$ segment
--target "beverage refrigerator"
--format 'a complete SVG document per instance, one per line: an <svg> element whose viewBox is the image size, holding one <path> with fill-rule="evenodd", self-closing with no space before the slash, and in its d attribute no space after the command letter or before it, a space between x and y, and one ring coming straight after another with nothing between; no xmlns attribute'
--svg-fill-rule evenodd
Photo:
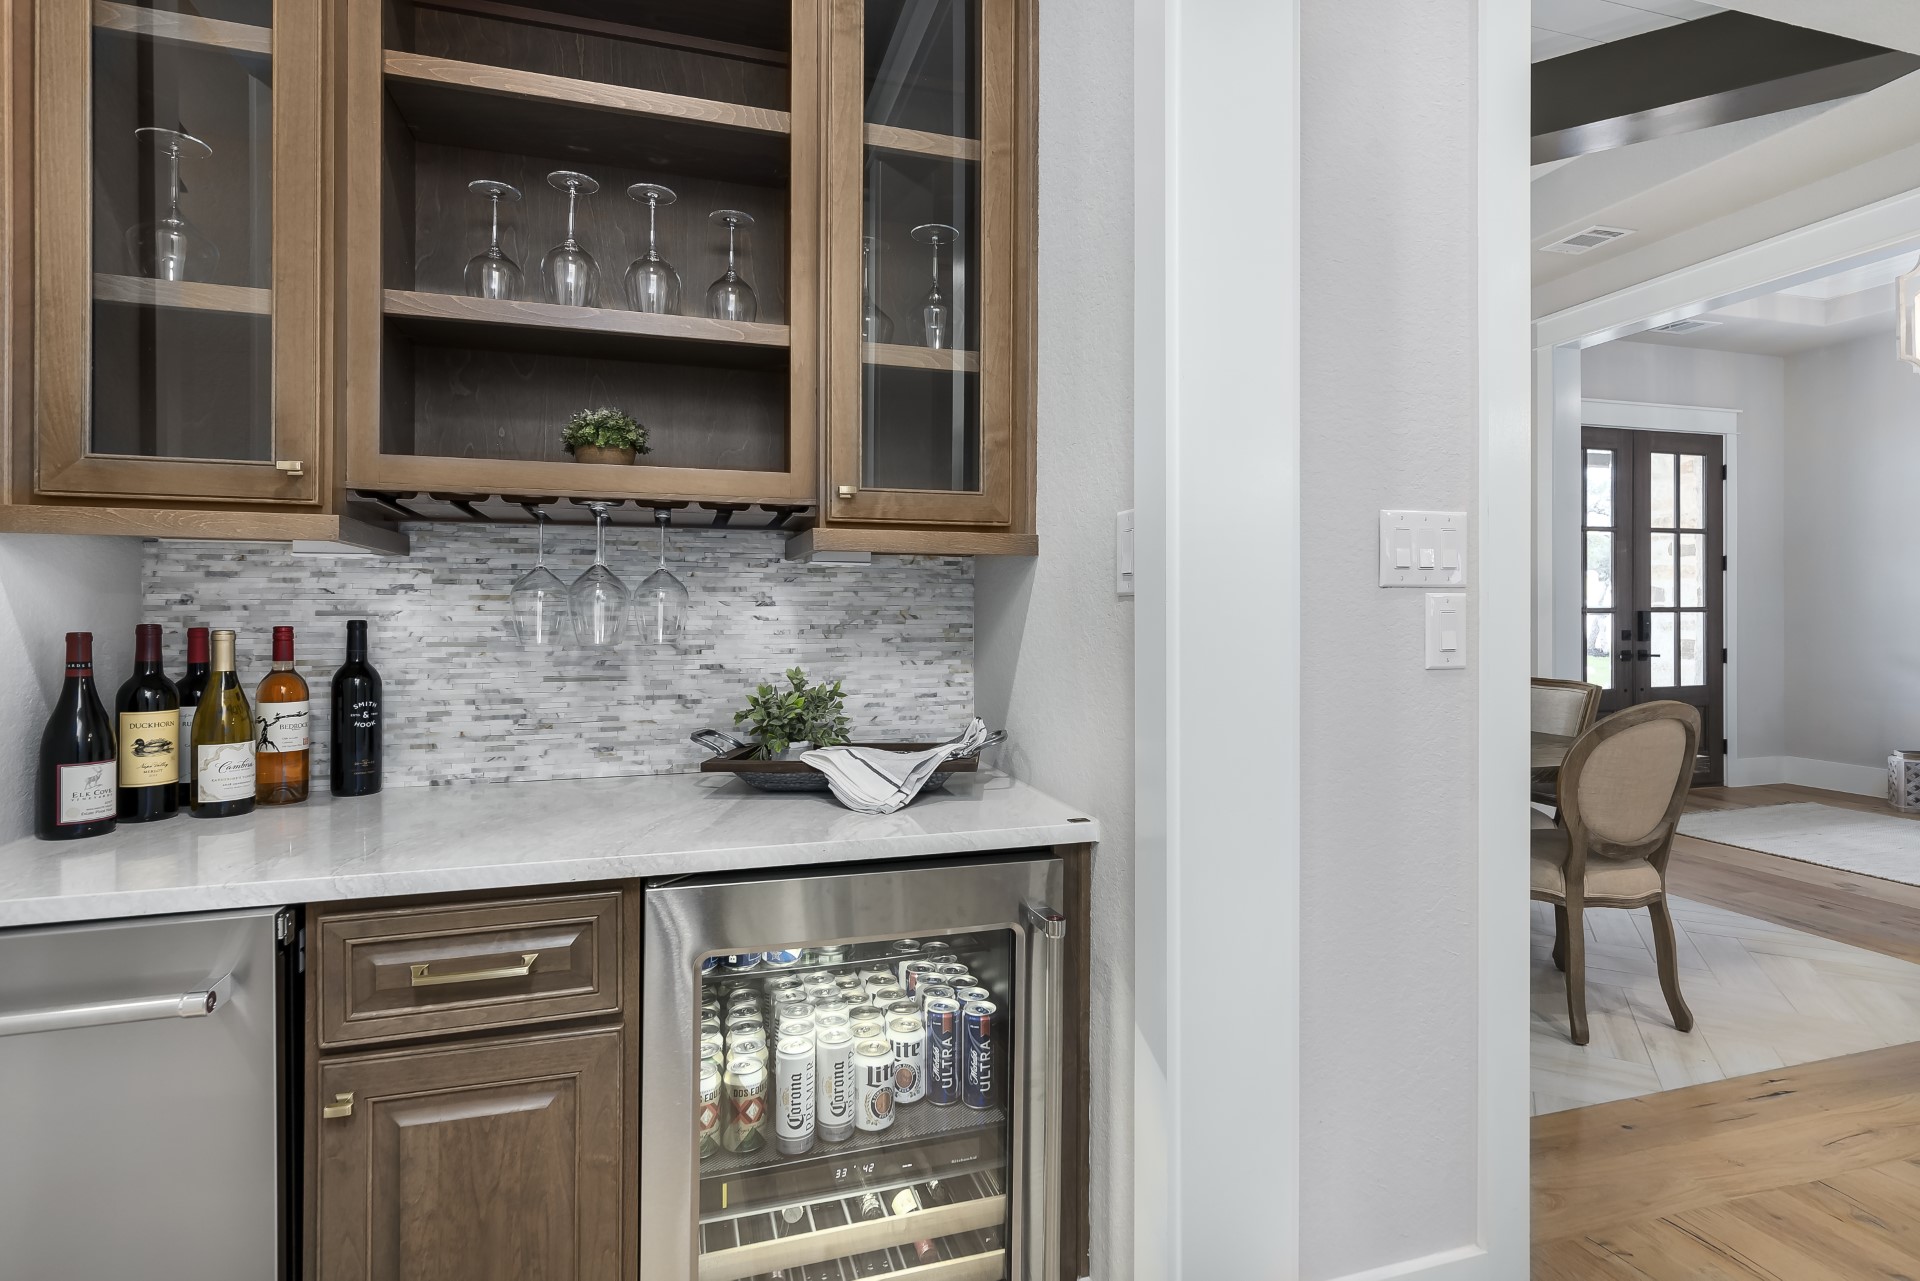
<svg viewBox="0 0 1920 1281"><path fill-rule="evenodd" d="M1062 861L1034 853L925 864L879 864L775 876L681 878L648 883L645 908L641 1275L651 1281L847 1281L876 1275L934 1281L1060 1281L1064 917Z"/></svg>

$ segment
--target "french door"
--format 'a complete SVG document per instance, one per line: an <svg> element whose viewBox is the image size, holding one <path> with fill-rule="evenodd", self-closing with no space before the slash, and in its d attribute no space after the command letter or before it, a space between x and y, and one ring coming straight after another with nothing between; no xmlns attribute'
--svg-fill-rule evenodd
<svg viewBox="0 0 1920 1281"><path fill-rule="evenodd" d="M1718 785L1724 769L1723 669L1724 665L1723 441L1719 436L1635 431L1589 426L1583 428L1583 623L1586 679L1602 688L1601 715L1644 702L1670 699L1699 707L1704 723L1694 785Z"/></svg>

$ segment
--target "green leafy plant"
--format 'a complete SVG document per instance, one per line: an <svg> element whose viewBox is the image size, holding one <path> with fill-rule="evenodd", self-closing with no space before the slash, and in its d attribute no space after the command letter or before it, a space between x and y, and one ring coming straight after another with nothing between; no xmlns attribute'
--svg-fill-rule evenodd
<svg viewBox="0 0 1920 1281"><path fill-rule="evenodd" d="M786 688L764 682L748 695L746 708L733 714L735 725L746 724L760 740L759 756L770 759L780 756L795 742L809 742L818 747L846 744L850 721L845 712L841 681L809 686L805 672L797 667L785 672Z"/></svg>
<svg viewBox="0 0 1920 1281"><path fill-rule="evenodd" d="M570 455L583 447L630 449L642 454L649 452L647 429L624 411L609 407L581 410L572 415L562 434L562 444Z"/></svg>

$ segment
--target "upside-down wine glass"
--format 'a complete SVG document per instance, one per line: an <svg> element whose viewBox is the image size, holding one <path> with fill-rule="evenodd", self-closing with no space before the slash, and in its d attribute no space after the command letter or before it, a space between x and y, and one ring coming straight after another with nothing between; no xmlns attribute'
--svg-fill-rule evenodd
<svg viewBox="0 0 1920 1281"><path fill-rule="evenodd" d="M576 639L582 646L592 649L609 649L618 645L622 636L631 600L630 590L604 563L604 533L608 522L607 503L588 503L596 522L596 553L594 563L580 575L568 591Z"/></svg>
<svg viewBox="0 0 1920 1281"><path fill-rule="evenodd" d="M687 587L666 568L667 529L672 514L668 508L655 508L655 521L659 531L659 565L642 583L637 592L637 603L644 644L669 645L676 643L684 633L687 623L689 595Z"/></svg>
<svg viewBox="0 0 1920 1281"><path fill-rule="evenodd" d="M165 165L167 210L160 218L136 225L127 232L126 241L138 272L147 277L171 281L207 278L218 259L218 249L180 212L181 197L185 190L179 170L182 159L205 160L213 155L210 145L182 130L146 126L135 129L135 136L155 148Z"/></svg>
<svg viewBox="0 0 1920 1281"><path fill-rule="evenodd" d="M500 242L500 206L502 199L517 202L522 198L521 192L510 184L497 180L479 179L468 183L469 191L487 197L490 203L490 244L485 250L471 258L465 268L465 286L467 295L478 298L512 300L519 296L523 277L519 265L502 250Z"/></svg>
<svg viewBox="0 0 1920 1281"><path fill-rule="evenodd" d="M550 185L567 193L568 206L566 238L547 253L541 266L548 300L557 304L588 307L597 305L598 269L594 258L576 241L576 208L578 195L591 195L599 190L598 181L577 171L557 170L547 176Z"/></svg>
<svg viewBox="0 0 1920 1281"><path fill-rule="evenodd" d="M636 312L659 314L679 314L682 283L678 273L657 251L656 216L658 208L673 204L678 197L673 190L655 183L635 183L626 190L630 198L645 203L648 209L648 239L646 252L631 263L625 272L625 288L628 304Z"/></svg>
<svg viewBox="0 0 1920 1281"><path fill-rule="evenodd" d="M565 643L568 609L567 585L544 564L544 530L550 518L544 509L527 503L526 509L535 519L537 531L536 565L513 583L511 590L511 604L516 635L521 645L528 648L550 651Z"/></svg>
<svg viewBox="0 0 1920 1281"><path fill-rule="evenodd" d="M877 305L874 298L877 272L878 255L881 247L876 237L867 236L862 239L862 311L861 332L862 342L884 344L891 342L894 334L894 323L891 317Z"/></svg>
<svg viewBox="0 0 1920 1281"><path fill-rule="evenodd" d="M707 293L707 310L710 318L751 323L757 318L758 310L757 298L754 291L738 272L736 254L738 230L742 227L751 226L755 220L748 214L740 210L722 209L710 213L710 220L727 227L727 265L724 273L711 284Z"/></svg>
<svg viewBox="0 0 1920 1281"><path fill-rule="evenodd" d="M912 229L910 233L915 241L930 245L932 250L932 286L921 309L923 343L929 349L947 349L952 343L952 315L950 303L940 286L940 249L942 245L955 243L960 235L956 228L943 224L923 224Z"/></svg>

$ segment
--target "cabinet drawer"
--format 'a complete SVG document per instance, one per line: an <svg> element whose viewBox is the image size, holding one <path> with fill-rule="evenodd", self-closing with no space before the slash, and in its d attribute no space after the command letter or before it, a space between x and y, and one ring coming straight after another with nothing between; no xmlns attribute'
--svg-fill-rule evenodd
<svg viewBox="0 0 1920 1281"><path fill-rule="evenodd" d="M313 929L319 1012L319 1043L323 1049L489 1028L514 1027L557 1019L619 1014L622 1004L620 973L621 894L606 892L483 903L320 914Z"/></svg>

